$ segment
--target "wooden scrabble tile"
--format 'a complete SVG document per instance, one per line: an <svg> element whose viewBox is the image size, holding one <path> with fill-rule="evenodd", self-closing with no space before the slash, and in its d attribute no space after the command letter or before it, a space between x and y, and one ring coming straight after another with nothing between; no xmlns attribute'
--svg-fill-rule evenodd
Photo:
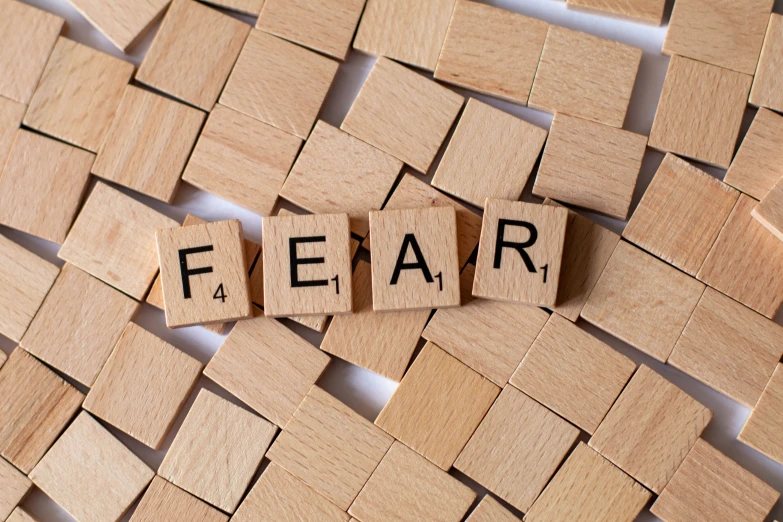
<svg viewBox="0 0 783 522"><path fill-rule="evenodd" d="M0 78L0 95L23 104L28 104L36 88L65 22L63 18L18 1L8 0L3 3L3 16L0 22L0 68L4 73Z"/></svg>
<svg viewBox="0 0 783 522"><path fill-rule="evenodd" d="M373 308L371 283L372 279L370 264L360 259L353 273L352 289L353 293L353 314L333 317L319 348L325 352L372 371L397 382L401 380L407 368L430 314L430 310L387 312L375 312Z"/></svg>
<svg viewBox="0 0 783 522"><path fill-rule="evenodd" d="M33 517L26 511L20 507L17 507L13 512L6 520L6 522L40 522Z"/></svg>
<svg viewBox="0 0 783 522"><path fill-rule="evenodd" d="M156 474L99 423L86 412L82 412L51 448L30 474L32 482L78 521L118 521L141 494Z"/></svg>
<svg viewBox="0 0 783 522"><path fill-rule="evenodd" d="M460 454L455 463L456 468L519 510L526 512L544 488L576 440L579 430L513 387L506 386L489 412Z"/></svg>
<svg viewBox="0 0 783 522"><path fill-rule="evenodd" d="M249 25L192 0L173 0L135 78L140 82L204 110L211 111L221 92L251 29Z"/></svg>
<svg viewBox="0 0 783 522"><path fill-rule="evenodd" d="M459 113L464 102L463 97L407 68L381 56L375 64L342 124L341 129L370 144L394 156L423 173L427 172ZM362 21L368 20L368 12L373 4L386 3L386 0L371 0ZM407 0L394 2L394 6L407 4Z"/></svg>
<svg viewBox="0 0 783 522"><path fill-rule="evenodd" d="M760 56L749 98L750 104L762 107L768 107L777 111L783 111L783 87L780 83L779 79L783 66L781 58L783 54L783 15L774 12L770 18Z"/></svg>
<svg viewBox="0 0 783 522"><path fill-rule="evenodd" d="M775 0L748 0L738 3L728 0L679 0L673 8L662 50L664 55L677 55L751 75L755 72L772 8Z"/></svg>
<svg viewBox="0 0 783 522"><path fill-rule="evenodd" d="M393 210L375 211L370 213L370 226L372 233L372 283L373 307L374 311L416 310L460 306L459 270L457 247L456 214L452 207L433 207L423 209Z"/></svg>
<svg viewBox="0 0 783 522"><path fill-rule="evenodd" d="M498 387L451 356L432 343L427 343L406 373L394 394L374 422L385 431L444 470L449 469L487 412L500 391Z"/></svg>
<svg viewBox="0 0 783 522"><path fill-rule="evenodd" d="M713 416L712 412L680 389L643 364L631 380L590 440L590 446L621 469L655 493L659 495Z"/></svg>
<svg viewBox="0 0 783 522"><path fill-rule="evenodd" d="M751 212L752 217L780 240L783 241L783 184L779 180L768 194L763 198L759 204L755 206Z"/></svg>
<svg viewBox="0 0 783 522"><path fill-rule="evenodd" d="M353 43L354 49L378 56L383 56L430 71L435 69L442 48L456 0L435 0L423 6L415 0L368 0Z"/></svg>
<svg viewBox="0 0 783 522"><path fill-rule="evenodd" d="M467 486L423 458L400 442L395 442L369 480L349 510L350 514L363 522L416 522L424 520L435 522L460 522L476 497L475 493Z"/></svg>
<svg viewBox="0 0 783 522"><path fill-rule="evenodd" d="M651 513L668 522L687 522L695 520L727 521L732 520L742 520L750 522L764 522L780 496L778 492L735 462L703 440L699 439L671 480L651 508Z"/></svg>
<svg viewBox="0 0 783 522"><path fill-rule="evenodd" d="M534 306L475 298L471 294L474 277L474 265L467 265L460 276L461 307L437 310L425 328L422 336L499 386L505 386L512 374L543 327L549 316L545 311Z"/></svg>
<svg viewBox="0 0 783 522"><path fill-rule="evenodd" d="M690 158L723 168L728 168L732 160L752 80L751 76L718 67L675 55L671 57L648 143L650 147Z"/></svg>
<svg viewBox="0 0 783 522"><path fill-rule="evenodd" d="M466 522L519 522L519 519L499 503L499 502L489 495L486 495L466 520Z"/></svg>
<svg viewBox="0 0 783 522"><path fill-rule="evenodd" d="M228 522L228 516L215 509L156 475L145 493L129 522L158 522L166 520L186 520L196 522Z"/></svg>
<svg viewBox="0 0 783 522"><path fill-rule="evenodd" d="M379 210L388 196L403 166L402 162L390 155L322 121L318 121L279 192L281 197L313 213L320 214L346 212L351 220L351 232L363 237L369 232L368 213L373 210Z"/></svg>
<svg viewBox="0 0 783 522"><path fill-rule="evenodd" d="M393 443L393 438L320 388L314 385L266 455L269 459L308 485L342 510L347 510L366 483Z"/></svg>
<svg viewBox="0 0 783 522"><path fill-rule="evenodd" d="M115 47L124 52L146 33L149 28L157 21L169 4L169 0L146 0L141 2L134 0L117 0L110 2L105 2L101 0L69 0L70 4L111 42Z"/></svg>
<svg viewBox="0 0 783 522"><path fill-rule="evenodd" d="M59 273L59 268L34 254L0 234L0 288L4 289L0 294L0 334L16 342L21 340Z"/></svg>
<svg viewBox="0 0 783 522"><path fill-rule="evenodd" d="M705 289L705 285L628 243L620 241L582 310L582 318L658 360L666 362Z"/></svg>
<svg viewBox="0 0 783 522"><path fill-rule="evenodd" d="M621 129L560 113L555 115L532 192L539 197L547 197L608 215L623 220L627 220L647 143L647 137Z"/></svg>
<svg viewBox="0 0 783 522"><path fill-rule="evenodd" d="M556 303L568 214L565 208L546 205L487 198L472 294L477 297L545 306L552 306Z"/></svg>
<svg viewBox="0 0 783 522"><path fill-rule="evenodd" d="M698 274L700 280L767 317L773 318L783 302L783 281L780 277L779 268L783 263L783 244L750 215L757 202L748 196L741 195L727 222L724 226Z"/></svg>
<svg viewBox="0 0 783 522"><path fill-rule="evenodd" d="M26 476L5 460L0 457L0 519L5 520L9 517L14 510L22 501L32 487L32 483Z"/></svg>
<svg viewBox="0 0 783 522"><path fill-rule="evenodd" d="M18 129L20 128L23 117L26 110L26 106L22 104L0 96L0 164L4 165L16 138Z"/></svg>
<svg viewBox="0 0 783 522"><path fill-rule="evenodd" d="M666 0L567 0L567 7L580 10L595 12L642 23L660 26L662 22L666 5Z"/></svg>
<svg viewBox="0 0 783 522"><path fill-rule="evenodd" d="M0 177L0 224L58 243L63 243L74 220L88 185L90 170L95 158L94 154L47 137L20 129Z"/></svg>
<svg viewBox="0 0 783 522"><path fill-rule="evenodd" d="M133 199L104 183L96 183L58 254L60 258L71 263L138 300L144 297L158 271L158 262L155 241L156 230L178 227L179 223Z"/></svg>
<svg viewBox="0 0 783 522"><path fill-rule="evenodd" d="M760 108L757 113L735 156L733 161L724 178L724 182L758 200L762 200L783 175L783 117L768 109Z"/></svg>
<svg viewBox="0 0 783 522"><path fill-rule="evenodd" d="M546 22L480 3L463 0L458 0L453 11L444 43L435 68L434 77L439 80L526 106L549 26Z"/></svg>
<svg viewBox="0 0 783 522"><path fill-rule="evenodd" d="M472 98L466 105L446 150L432 179L432 186L479 207L483 206L486 197L514 200L519 199L547 138L548 131Z"/></svg>
<svg viewBox="0 0 783 522"><path fill-rule="evenodd" d="M159 475L180 488L229 513L234 513L259 466L277 430L273 424L234 404L206 390L201 390L177 434L158 471Z"/></svg>
<svg viewBox="0 0 783 522"><path fill-rule="evenodd" d="M135 69L135 65L60 36L56 44L31 100L23 121L26 126L93 152L97 152L105 138L123 95Z"/></svg>
<svg viewBox="0 0 783 522"><path fill-rule="evenodd" d="M775 369L760 398L751 412L737 439L779 463L783 463L783 429L781 429L781 412L783 412L783 364L777 364Z"/></svg>
<svg viewBox="0 0 783 522"><path fill-rule="evenodd" d="M624 122L642 55L641 49L554 25L549 29L528 102L530 107L551 112L560 112L621 128Z"/></svg>
<svg viewBox="0 0 783 522"><path fill-rule="evenodd" d="M588 522L633 522L651 498L651 494L627 475L581 441L525 516L525 520L531 522L557 522L565 520L577 520Z"/></svg>
<svg viewBox="0 0 783 522"><path fill-rule="evenodd" d="M672 154L667 154L622 234L624 238L694 277L698 272L739 197L739 192L685 161Z"/></svg>

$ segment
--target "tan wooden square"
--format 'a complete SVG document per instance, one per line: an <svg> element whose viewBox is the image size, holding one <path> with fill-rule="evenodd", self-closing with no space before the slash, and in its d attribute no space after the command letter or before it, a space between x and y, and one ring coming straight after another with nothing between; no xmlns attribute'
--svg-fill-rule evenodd
<svg viewBox="0 0 783 522"><path fill-rule="evenodd" d="M179 223L133 199L104 183L97 183L82 209L58 254L60 258L71 263L138 300L144 297L158 271L158 262L155 241L156 230L178 227Z"/></svg>
<svg viewBox="0 0 783 522"><path fill-rule="evenodd" d="M783 425L781 412L783 412L783 364L778 364L772 376L765 388L759 400L753 409L738 437L740 441L779 463L783 463Z"/></svg>
<svg viewBox="0 0 783 522"><path fill-rule="evenodd" d="M648 142L650 147L690 158L723 168L728 168L732 160L752 80L751 76L718 67L675 55L671 58Z"/></svg>
<svg viewBox="0 0 783 522"><path fill-rule="evenodd" d="M661 25L663 18L666 5L666 0L568 0L566 5L570 8L611 15L619 18L657 26Z"/></svg>
<svg viewBox="0 0 783 522"><path fill-rule="evenodd" d="M160 28L139 69L136 78L140 82L204 110L211 111L221 92L251 29L249 25L192 0L173 0Z"/></svg>
<svg viewBox="0 0 783 522"><path fill-rule="evenodd" d="M37 518L32 517L29 513L20 507L17 507L5 522L39 522Z"/></svg>
<svg viewBox="0 0 783 522"><path fill-rule="evenodd" d="M551 112L561 112L619 128L623 126L642 55L641 49L558 26L550 26L528 102L530 107Z"/></svg>
<svg viewBox="0 0 783 522"><path fill-rule="evenodd" d="M158 522L172 520L185 520L193 522L228 522L228 516L215 509L156 475L130 519L130 522Z"/></svg>
<svg viewBox="0 0 783 522"><path fill-rule="evenodd" d="M475 493L468 487L399 442L395 442L349 510L350 514L363 522L419 522L425 520L433 522L460 522L476 497Z"/></svg>
<svg viewBox="0 0 783 522"><path fill-rule="evenodd" d="M205 3L226 9L253 16L258 16L265 2L264 0L209 0L203 2Z"/></svg>
<svg viewBox="0 0 783 522"><path fill-rule="evenodd" d="M576 440L579 430L530 398L512 386L506 386L491 409L461 453L455 463L456 468L519 510L526 512L544 488Z"/></svg>
<svg viewBox="0 0 783 522"><path fill-rule="evenodd" d="M20 128L22 120L26 111L26 106L22 104L0 96L0 163L4 166L16 138L18 129Z"/></svg>
<svg viewBox="0 0 783 522"><path fill-rule="evenodd" d="M0 177L0 223L56 243L63 243L78 211L88 185L90 170L95 158L94 154L47 137L20 129Z"/></svg>
<svg viewBox="0 0 783 522"><path fill-rule="evenodd" d="M394 156L423 173L427 172L459 113L464 102L463 97L405 67L386 58L379 58L375 64L342 124L341 129L374 146ZM387 0L370 0L369 11L373 3L385 3ZM395 6L408 3L395 0ZM369 19L367 9L362 21Z"/></svg>
<svg viewBox="0 0 783 522"><path fill-rule="evenodd" d="M752 217L776 237L783 242L783 184L779 181L762 200L751 212Z"/></svg>
<svg viewBox="0 0 783 522"><path fill-rule="evenodd" d="M628 243L621 240L584 306L581 317L594 325L662 362L666 362L705 289L705 285Z"/></svg>
<svg viewBox="0 0 783 522"><path fill-rule="evenodd" d="M667 154L622 234L625 239L691 275L697 274L739 197L739 192L685 161L672 154Z"/></svg>
<svg viewBox="0 0 783 522"><path fill-rule="evenodd" d="M137 40L141 38L158 19L169 4L169 0L115 0L108 2L101 0L69 0L70 4L121 51L126 52Z"/></svg>
<svg viewBox="0 0 783 522"><path fill-rule="evenodd" d="M5 460L0 457L0 519L5 520L9 517L14 510L24 499L32 486L32 482L26 476Z"/></svg>
<svg viewBox="0 0 783 522"><path fill-rule="evenodd" d="M486 495L466 520L466 522L518 522L521 520L504 507L499 502L489 495Z"/></svg>
<svg viewBox="0 0 783 522"><path fill-rule="evenodd" d="M568 210L562 207L496 199L487 199L472 293L476 297L546 306L552 306L556 304L568 214Z"/></svg>
<svg viewBox="0 0 783 522"><path fill-rule="evenodd" d="M774 12L770 18L755 75L749 99L752 105L763 107L768 107L777 111L783 111L783 87L780 83L779 79L783 69L783 26L783 15Z"/></svg>
<svg viewBox="0 0 783 522"><path fill-rule="evenodd" d="M178 432L158 471L159 475L177 486L228 513L234 513L259 466L277 430L273 424L206 390L201 390Z"/></svg>
<svg viewBox="0 0 783 522"><path fill-rule="evenodd" d="M148 467L135 455L86 412L82 412L59 439L30 474L32 482L77 520L86 522L118 521L140 495L155 476L155 472Z"/></svg>
<svg viewBox="0 0 783 522"><path fill-rule="evenodd" d="M463 112L432 180L432 185L445 192L479 207L483 206L487 197L513 200L519 199L544 145L548 131L476 100L470 98Z"/></svg>
<svg viewBox="0 0 783 522"><path fill-rule="evenodd" d="M36 89L24 118L24 125L90 151L97 152L105 139L126 87L134 72L135 65L60 36L57 42Z"/></svg>
<svg viewBox="0 0 783 522"><path fill-rule="evenodd" d="M526 106L549 27L547 22L476 2L465 0L457 0L434 74L436 79Z"/></svg>
<svg viewBox="0 0 783 522"><path fill-rule="evenodd" d="M608 215L623 220L627 220L647 144L647 137L620 129L559 113L555 115L532 192L539 197L547 197Z"/></svg>
<svg viewBox="0 0 783 522"><path fill-rule="evenodd" d="M763 199L779 179L783 178L783 116L762 107L757 113L735 156L733 161L724 178L724 182L758 200Z"/></svg>

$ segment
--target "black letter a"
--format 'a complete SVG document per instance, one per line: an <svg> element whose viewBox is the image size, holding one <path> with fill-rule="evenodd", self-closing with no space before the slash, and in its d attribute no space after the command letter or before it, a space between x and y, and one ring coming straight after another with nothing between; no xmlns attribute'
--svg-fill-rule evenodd
<svg viewBox="0 0 783 522"><path fill-rule="evenodd" d="M401 270L408 270L417 269L421 270L426 282L433 284L434 280L424 258L414 234L406 234L404 238L398 258L396 262L391 280L389 285L397 285ZM409 246L412 250L416 259L416 263L406 263L404 262Z"/></svg>

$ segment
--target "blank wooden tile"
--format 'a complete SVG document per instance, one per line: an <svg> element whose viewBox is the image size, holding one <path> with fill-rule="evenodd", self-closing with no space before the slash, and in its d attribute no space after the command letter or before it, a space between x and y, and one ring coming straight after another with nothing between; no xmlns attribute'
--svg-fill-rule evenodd
<svg viewBox="0 0 783 522"><path fill-rule="evenodd" d="M115 0L111 2L106 2L102 0L68 0L71 5L120 50L124 52L146 33L150 26L154 24L169 4L169 0Z"/></svg>
<svg viewBox="0 0 783 522"><path fill-rule="evenodd" d="M423 458L400 442L395 442L349 510L350 514L363 522L417 522L425 520L433 522L460 522L476 497L475 493L467 486Z"/></svg>
<svg viewBox="0 0 783 522"><path fill-rule="evenodd" d="M472 98L468 102L432 179L432 185L439 189L481 208L486 198L519 199L547 138L548 131Z"/></svg>
<svg viewBox="0 0 783 522"><path fill-rule="evenodd" d="M135 65L60 36L56 44L29 105L24 121L25 125L43 133L96 153L105 139L126 87L134 72Z"/></svg>
<svg viewBox="0 0 783 522"><path fill-rule="evenodd" d="M585 320L662 362L666 362L705 289L705 285L628 243L620 241L580 314Z"/></svg>
<svg viewBox="0 0 783 522"><path fill-rule="evenodd" d="M204 3L216 6L222 8L253 16L258 16L265 2L264 0L205 0Z"/></svg>
<svg viewBox="0 0 783 522"><path fill-rule="evenodd" d="M0 177L0 223L56 243L63 243L74 220L88 185L90 170L95 158L94 154L47 137L20 129Z"/></svg>
<svg viewBox="0 0 783 522"><path fill-rule="evenodd" d="M14 510L24 499L32 486L32 482L22 473L4 459L0 458L0 519L6 520Z"/></svg>
<svg viewBox="0 0 783 522"><path fill-rule="evenodd" d="M4 2L3 9L4 15L0 21L0 68L4 73L0 79L0 96L25 104L29 102L65 23L63 18L18 1L10 0Z"/></svg>
<svg viewBox="0 0 783 522"><path fill-rule="evenodd" d="M444 43L435 70L434 77L439 80L526 106L549 26L546 22L480 3L463 0L458 0L453 11Z"/></svg>
<svg viewBox="0 0 783 522"><path fill-rule="evenodd" d="M758 202L747 196L741 195L727 222L724 226L698 274L700 280L767 317L773 318L783 302L783 280L780 276L779 266L783 266L783 243L779 240L752 217L751 212Z"/></svg>
<svg viewBox="0 0 783 522"><path fill-rule="evenodd" d="M576 9L589 11L647 24L659 26L662 22L666 5L666 0L567 0L567 7Z"/></svg>
<svg viewBox="0 0 783 522"><path fill-rule="evenodd" d="M556 303L568 214L565 208L546 205L487 198L472 294L477 297L545 306L552 306Z"/></svg>
<svg viewBox="0 0 783 522"><path fill-rule="evenodd" d="M740 441L779 463L783 463L783 429L781 423L783 408L783 363L777 365L759 400L753 409L738 437Z"/></svg>
<svg viewBox="0 0 783 522"><path fill-rule="evenodd" d="M751 76L718 67L675 55L671 58L648 142L650 147L690 158L723 168L728 168L732 160L752 80Z"/></svg>
<svg viewBox="0 0 783 522"><path fill-rule="evenodd" d="M172 520L186 520L194 522L228 522L228 516L215 509L156 475L130 519L130 522L156 522Z"/></svg>
<svg viewBox="0 0 783 522"><path fill-rule="evenodd" d="M518 522L521 520L504 507L499 502L489 495L486 495L466 520L466 522Z"/></svg>
<svg viewBox="0 0 783 522"><path fill-rule="evenodd" d="M138 71L136 79L140 82L204 110L211 111L221 92L251 29L249 25L192 0L173 0L163 21Z"/></svg>
<svg viewBox="0 0 783 522"><path fill-rule="evenodd" d="M660 166L623 232L624 238L694 277L704 261L739 197L739 192L685 161L672 154L667 154Z"/></svg>
<svg viewBox="0 0 783 522"><path fill-rule="evenodd" d="M342 124L341 129L374 146L394 156L423 173L427 172L464 103L463 97L405 67L386 58L379 58L375 64ZM370 4L383 3L387 0L370 0ZM398 2L394 5L403 5L408 2ZM366 10L363 21L369 17Z"/></svg>
<svg viewBox="0 0 783 522"><path fill-rule="evenodd" d="M590 440L591 447L653 492L659 495L713 416L712 412L687 394L643 364L638 370Z"/></svg>
<svg viewBox="0 0 783 522"><path fill-rule="evenodd" d="M783 69L783 61L781 57L783 53L783 15L774 12L770 18L760 56L749 98L749 102L753 105L763 107L768 107L777 111L783 111L783 87L778 80Z"/></svg>
<svg viewBox="0 0 783 522"><path fill-rule="evenodd" d="M583 119L559 113L555 115L532 192L539 197L547 197L608 215L623 220L627 220L647 143L646 136Z"/></svg>
<svg viewBox="0 0 783 522"><path fill-rule="evenodd" d="M641 49L558 26L550 26L528 103L530 107L551 112L560 112L621 128L624 122L642 55Z"/></svg>
<svg viewBox="0 0 783 522"><path fill-rule="evenodd" d="M206 390L201 390L177 434L158 471L159 475L175 485L228 513L234 513L259 466L277 430L273 424L234 404Z"/></svg>
<svg viewBox="0 0 783 522"><path fill-rule="evenodd" d="M586 522L633 522L651 498L651 494L627 475L589 447L583 443L579 444L532 507L526 514L525 520L531 522L558 522L566 520L578 520Z"/></svg>
<svg viewBox="0 0 783 522"><path fill-rule="evenodd" d="M422 336L499 386L505 385L546 322L549 316L545 311L534 306L475 298L471 294L474 276L474 265L467 265L460 276L461 307L437 310L423 331Z"/></svg>
<svg viewBox="0 0 783 522"><path fill-rule="evenodd" d="M30 514L20 507L17 507L13 512L6 520L6 522L40 522L30 515Z"/></svg>
<svg viewBox="0 0 783 522"><path fill-rule="evenodd" d="M544 488L576 440L579 430L513 387L506 386L491 409L459 456L455 463L456 468L519 510L526 512Z"/></svg>
<svg viewBox="0 0 783 522"><path fill-rule="evenodd" d="M372 284L371 265L360 259L353 273L352 289L353 293L353 314L336 316L332 320L320 346L323 351L398 382L402 379L431 312L427 310L388 312L375 312L373 308L371 282Z"/></svg>
<svg viewBox="0 0 783 522"><path fill-rule="evenodd" d="M318 121L279 192L281 197L313 213L320 214L347 212L351 220L351 231L360 236L365 237L369 230L368 213L373 210L380 210L389 194L403 166L400 160L322 121Z"/></svg>
<svg viewBox="0 0 783 522"><path fill-rule="evenodd" d="M783 184L779 181L751 212L752 217L776 237L783 242Z"/></svg>
<svg viewBox="0 0 783 522"><path fill-rule="evenodd" d="M301 139L228 108L217 104L208 119L182 176L183 180L201 189L233 202L264 216L271 215L281 188L302 144ZM265 147L259 147L258 143L263 143Z"/></svg>
<svg viewBox="0 0 783 522"><path fill-rule="evenodd" d="M26 106L22 104L0 96L0 164L4 165L16 138L18 129L20 128L22 120L26 110Z"/></svg>
<svg viewBox="0 0 783 522"><path fill-rule="evenodd" d="M59 439L30 474L33 483L77 520L85 522L113 522L119 520L152 480L155 473L99 423L86 412L82 412Z"/></svg>
<svg viewBox="0 0 783 522"><path fill-rule="evenodd" d="M760 108L757 113L735 156L733 161L724 178L724 182L758 200L762 200L783 175L783 117L768 109Z"/></svg>
<svg viewBox="0 0 783 522"><path fill-rule="evenodd" d="M705 441L700 439L696 443L674 476L651 508L653 514L668 522L689 522L694 520L727 521L741 520L749 522L764 522L780 496L778 492Z"/></svg>
<svg viewBox="0 0 783 522"><path fill-rule="evenodd" d="M751 75L755 72L774 0L748 0L738 3L731 0L679 0L672 11L662 51L666 55L677 55Z"/></svg>
<svg viewBox="0 0 783 522"><path fill-rule="evenodd" d="M179 223L133 199L104 183L97 183L90 194L58 254L60 258L71 263L108 284L139 300L144 297L158 271L158 263L155 236L156 230L178 227Z"/></svg>

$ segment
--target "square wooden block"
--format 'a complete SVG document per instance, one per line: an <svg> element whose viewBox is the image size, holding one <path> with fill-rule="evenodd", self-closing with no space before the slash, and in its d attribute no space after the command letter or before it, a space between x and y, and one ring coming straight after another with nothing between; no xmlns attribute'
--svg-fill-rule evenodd
<svg viewBox="0 0 783 522"><path fill-rule="evenodd" d="M455 463L456 468L519 510L526 512L544 488L576 440L579 430L530 398L512 386L506 386L489 412L460 454Z"/></svg>
<svg viewBox="0 0 783 522"><path fill-rule="evenodd" d="M688 522L696 520L726 521L739 520L750 522L764 522L780 496L778 492L705 441L700 439L696 443L674 476L651 508L653 514L668 522Z"/></svg>
<svg viewBox="0 0 783 522"><path fill-rule="evenodd" d="M529 522L559 522L567 520L578 520L586 522L633 522L651 498L651 494L627 475L585 444L580 442L530 510L526 513L525 520Z"/></svg>
<svg viewBox="0 0 783 522"><path fill-rule="evenodd" d="M732 160L752 80L751 76L675 55L671 57L648 143L650 147L690 158L722 168L728 168Z"/></svg>
<svg viewBox="0 0 783 522"><path fill-rule="evenodd" d="M121 51L125 52L138 40L143 36L158 19L169 4L169 0L149 0L141 2L134 0L115 0L111 2L106 2L102 0L69 0L70 4L109 40L116 47Z"/></svg>
<svg viewBox="0 0 783 522"><path fill-rule="evenodd" d="M758 200L762 200L772 188L783 176L783 116L765 108L760 108L757 113L735 156L733 161L724 178L724 182L732 186Z"/></svg>
<svg viewBox="0 0 783 522"><path fill-rule="evenodd" d="M29 105L23 121L26 126L92 152L97 152L105 139L126 87L131 79L135 68L133 64L60 36L56 44ZM85 90L84 85L91 85Z"/></svg>
<svg viewBox="0 0 783 522"><path fill-rule="evenodd" d="M24 499L32 486L32 482L22 473L4 459L0 458L0 519L6 520L14 510Z"/></svg>
<svg viewBox="0 0 783 522"><path fill-rule="evenodd" d="M783 302L783 284L778 267L783 266L783 243L752 217L751 213L758 202L742 194L739 199L700 270L697 276L700 280L767 317L773 319Z"/></svg>
<svg viewBox="0 0 783 522"><path fill-rule="evenodd" d="M427 172L464 104L464 97L384 57L378 59L343 122L341 129L390 154L423 173ZM374 3L386 3L387 0L370 0L370 7ZM408 0L402 2L395 0L395 5L405 5ZM363 21L368 18L366 9ZM420 9L411 8L414 12Z"/></svg>
<svg viewBox="0 0 783 522"><path fill-rule="evenodd" d="M156 230L178 227L179 223L137 201L104 183L97 183L90 194L58 254L60 258L73 264L139 301L144 297L158 271L158 261L155 240Z"/></svg>
<svg viewBox="0 0 783 522"><path fill-rule="evenodd" d="M575 9L589 11L642 23L660 26L662 22L666 5L666 0L567 0L567 7Z"/></svg>
<svg viewBox="0 0 783 522"><path fill-rule="evenodd" d="M751 90L749 101L752 105L771 108L777 111L783 111L783 86L779 82L780 75L783 70L783 28L783 15L774 12L770 18L757 67L755 71L754 81Z"/></svg>
<svg viewBox="0 0 783 522"><path fill-rule="evenodd" d="M56 243L63 243L78 211L88 185L90 169L96 156L92 153L26 130L20 130L0 176L0 224L31 234Z"/></svg>
<svg viewBox="0 0 783 522"><path fill-rule="evenodd" d="M410 310L460 306L459 272L457 248L456 213L452 207L433 207L424 209L387 210L370 213L370 226L372 233L372 281L373 307L375 311Z"/></svg>
<svg viewBox="0 0 783 522"><path fill-rule="evenodd" d="M548 131L472 98L466 105L432 180L432 185L439 189L481 208L487 198L518 200L531 174L547 138Z"/></svg>
<svg viewBox="0 0 783 522"><path fill-rule="evenodd" d="M437 310L425 328L422 336L499 386L505 386L512 374L543 327L549 316L544 310L533 306L476 298L471 295L475 271L473 265L466 265L460 277L461 307Z"/></svg>
<svg viewBox="0 0 783 522"><path fill-rule="evenodd" d="M434 74L436 79L526 106L549 27L547 22L483 4L466 0L457 0Z"/></svg>
<svg viewBox="0 0 783 522"><path fill-rule="evenodd" d="M173 0L163 21L136 75L136 79L140 82L204 110L211 111L221 92L251 29L249 25L192 0Z"/></svg>
<svg viewBox="0 0 783 522"><path fill-rule="evenodd" d="M477 297L545 306L556 305L568 214L568 210L562 207L496 199L487 199L472 293Z"/></svg>
<svg viewBox="0 0 783 522"><path fill-rule="evenodd" d="M783 406L783 363L777 365L759 400L753 409L738 437L740 441L779 463L783 463Z"/></svg>
<svg viewBox="0 0 783 522"><path fill-rule="evenodd" d="M27 107L22 104L0 96L0 164L5 165L7 159L15 140Z"/></svg>
<svg viewBox="0 0 783 522"><path fill-rule="evenodd" d="M148 467L134 454L86 412L82 412L57 441L29 475L33 483L77 520L88 522L114 522L120 519L153 479L155 472Z"/></svg>
<svg viewBox="0 0 783 522"><path fill-rule="evenodd" d="M627 220L647 144L647 137L621 129L560 113L555 115L533 189L535 195L556 200L598 212L623 220Z"/></svg>
<svg viewBox="0 0 783 522"><path fill-rule="evenodd" d="M430 310L387 312L377 312L373 311L371 265L363 260L359 260L353 273L352 289L353 293L353 314L334 316L320 346L321 350L395 381L399 382L404 375L430 314Z"/></svg>
<svg viewBox="0 0 783 522"><path fill-rule="evenodd" d="M520 520L490 495L486 495L466 520L466 522L519 522Z"/></svg>
<svg viewBox="0 0 783 522"><path fill-rule="evenodd" d="M626 242L620 241L580 314L585 320L662 362L666 362L705 289L705 285L697 280Z"/></svg>
<svg viewBox="0 0 783 522"><path fill-rule="evenodd" d="M206 390L201 390L164 458L158 472L161 477L210 504L229 513L234 513L258 468L277 430L273 424L234 404Z"/></svg>
<svg viewBox="0 0 783 522"><path fill-rule="evenodd" d="M642 365L631 380L590 440L590 446L621 469L655 493L660 494L712 418L712 412L680 389L646 366Z"/></svg>
<svg viewBox="0 0 783 522"><path fill-rule="evenodd" d="M281 197L313 213L320 214L346 212L351 220L351 232L365 238L369 230L368 213L373 210L380 210L388 196L403 166L400 160L322 121L318 121L279 192Z"/></svg>
<svg viewBox="0 0 783 522"><path fill-rule="evenodd" d="M679 0L673 8L662 50L665 55L678 55L739 72L751 75L755 73L774 0L745 0L739 3L729 0Z"/></svg>
<svg viewBox="0 0 783 522"><path fill-rule="evenodd" d="M145 493L129 522L157 522L171 520L186 520L194 522L228 522L229 517L193 496L168 482L160 477L156 476Z"/></svg>
<svg viewBox="0 0 783 522"><path fill-rule="evenodd" d="M350 514L363 522L419 522L425 520L433 522L461 522L477 495L469 488L401 443L395 442L377 468L349 510Z"/></svg>
<svg viewBox="0 0 783 522"><path fill-rule="evenodd" d="M694 277L701 267L723 226L726 222L739 197L739 192L685 161L672 154L667 154L622 234L624 238Z"/></svg>
<svg viewBox="0 0 783 522"><path fill-rule="evenodd" d="M751 212L752 217L776 237L783 242L783 184L779 181Z"/></svg>

